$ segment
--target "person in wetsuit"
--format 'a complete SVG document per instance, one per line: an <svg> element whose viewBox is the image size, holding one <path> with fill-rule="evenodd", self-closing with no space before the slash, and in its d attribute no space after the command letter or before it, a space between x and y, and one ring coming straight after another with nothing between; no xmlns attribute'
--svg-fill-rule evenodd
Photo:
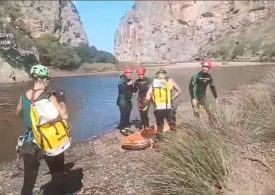
<svg viewBox="0 0 275 195"><path fill-rule="evenodd" d="M194 113L196 117L200 118L200 114L199 109L201 105L206 111L208 113L210 122L214 121L213 120L213 113L211 109L210 110L210 105L206 97L206 91L208 84L210 87L211 91L213 95L216 100L216 104L218 101L217 93L212 76L209 73L210 68L211 70L212 62L206 59L201 62L201 66L202 70L194 75L192 77L189 84L189 92L191 97L191 101Z"/></svg>
<svg viewBox="0 0 275 195"><path fill-rule="evenodd" d="M135 81L134 86L134 93L138 92L138 102L137 100L138 108L140 113L141 123L141 130L149 130L149 119L148 115L149 107L149 103L148 105L144 104L147 92L152 81L151 80L151 79L145 76L145 69L141 67L137 68L136 72L139 78Z"/></svg>
<svg viewBox="0 0 275 195"><path fill-rule="evenodd" d="M126 67L124 70L124 74L120 76L120 78L118 84L118 92L117 105L119 106L120 114L120 121L119 126L120 132L124 135L126 135L131 131L130 126L130 116L132 108L133 85L132 76L132 71L130 67Z"/></svg>

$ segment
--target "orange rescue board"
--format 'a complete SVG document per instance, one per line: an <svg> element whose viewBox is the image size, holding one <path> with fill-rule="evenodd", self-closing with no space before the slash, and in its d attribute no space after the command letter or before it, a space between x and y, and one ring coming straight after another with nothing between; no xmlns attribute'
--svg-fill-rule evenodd
<svg viewBox="0 0 275 195"><path fill-rule="evenodd" d="M155 135L157 131L153 128L150 128L150 129L146 131L144 130L140 132L133 134L130 135L126 137L122 140L122 143L121 148L127 150L143 150L149 147L152 147L153 141L151 138Z"/></svg>

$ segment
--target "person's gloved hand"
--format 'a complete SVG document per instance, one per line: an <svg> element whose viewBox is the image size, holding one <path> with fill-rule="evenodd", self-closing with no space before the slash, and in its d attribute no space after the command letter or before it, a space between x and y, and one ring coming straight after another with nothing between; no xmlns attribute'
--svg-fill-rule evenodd
<svg viewBox="0 0 275 195"><path fill-rule="evenodd" d="M140 108L141 111L145 111L149 109L149 106L147 105L142 108Z"/></svg>
<svg viewBox="0 0 275 195"><path fill-rule="evenodd" d="M146 111L149 107L149 101L145 99L144 99L140 101L139 102L139 107L138 105L139 109L139 110Z"/></svg>
<svg viewBox="0 0 275 195"><path fill-rule="evenodd" d="M192 100L192 104L193 106L197 106L198 102L197 99L193 98Z"/></svg>

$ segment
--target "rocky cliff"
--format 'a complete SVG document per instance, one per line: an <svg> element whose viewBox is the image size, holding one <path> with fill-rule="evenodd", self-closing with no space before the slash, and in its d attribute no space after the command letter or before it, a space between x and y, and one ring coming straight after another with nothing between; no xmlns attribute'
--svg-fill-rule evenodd
<svg viewBox="0 0 275 195"><path fill-rule="evenodd" d="M131 10L122 18L115 37L115 54L118 60L122 61L151 62L176 62L189 61L202 55L209 55L214 58L229 59L237 58L236 51L240 50L242 56L248 60L252 54L251 48L242 43L242 38L255 37L254 42L249 44L254 45L254 54L258 52L260 58L263 48L258 47L257 43L261 42L263 39L256 34L263 24L267 30L258 34L269 37L272 36L273 28L275 31L275 25L270 20L275 9L275 2L271 1L237 1L231 0L229 1L136 1ZM228 35L232 35L231 39L227 39ZM219 48L215 45L219 40ZM228 47L232 46L232 40L234 49ZM270 23L265 25L266 21ZM227 51L228 55L224 55Z"/></svg>
<svg viewBox="0 0 275 195"><path fill-rule="evenodd" d="M71 46L77 46L81 44L87 44L88 40L79 16L77 9L71 1L60 1L0 1L0 54L1 62L0 67L1 79L3 82L3 77L7 78L8 72L15 68L22 68L24 64L32 63L39 60L39 55L36 47L34 43L34 40L46 34L56 37L61 44L65 43Z"/></svg>

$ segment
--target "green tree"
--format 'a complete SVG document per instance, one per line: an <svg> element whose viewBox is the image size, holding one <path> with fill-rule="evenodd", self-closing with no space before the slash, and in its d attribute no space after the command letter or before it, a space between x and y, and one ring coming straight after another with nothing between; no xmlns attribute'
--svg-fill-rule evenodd
<svg viewBox="0 0 275 195"><path fill-rule="evenodd" d="M96 57L92 59L92 62L99 63L115 63L116 61L115 57L110 53L108 52L99 50Z"/></svg>
<svg viewBox="0 0 275 195"><path fill-rule="evenodd" d="M61 68L62 69L72 69L77 68L79 67L81 63L81 59L77 54L73 48L69 46L62 47L58 46L59 47L52 47L49 52L50 63L49 65Z"/></svg>
<svg viewBox="0 0 275 195"><path fill-rule="evenodd" d="M19 51L13 48L8 49L10 50L4 50L0 51L0 56L4 58L11 66L18 68L24 68L27 72L31 66L37 63L37 61L36 57L32 54L30 54L23 56L19 53Z"/></svg>
<svg viewBox="0 0 275 195"><path fill-rule="evenodd" d="M81 59L75 50L75 48L67 45L65 44L61 45L58 41L58 39L50 35L44 35L36 41L36 43L38 50L41 63L42 63L48 66L52 66L57 67L63 69L69 69L78 68L81 64L82 60Z"/></svg>
<svg viewBox="0 0 275 195"><path fill-rule="evenodd" d="M83 44L75 48L76 51L78 55L81 59L81 62L83 63L87 62L85 63L90 63L92 58L96 57L97 53L97 49L93 46L89 46L85 44Z"/></svg>
<svg viewBox="0 0 275 195"><path fill-rule="evenodd" d="M57 38L48 34L46 34L41 37L35 41L35 43L38 49L40 61L44 64L48 66L52 66L57 67L63 69L72 69L77 68L83 63L115 63L116 61L115 57L111 53L103 51L98 50L93 46L88 46L87 44L83 44L77 47L73 47L65 43L64 44L60 44Z"/></svg>

